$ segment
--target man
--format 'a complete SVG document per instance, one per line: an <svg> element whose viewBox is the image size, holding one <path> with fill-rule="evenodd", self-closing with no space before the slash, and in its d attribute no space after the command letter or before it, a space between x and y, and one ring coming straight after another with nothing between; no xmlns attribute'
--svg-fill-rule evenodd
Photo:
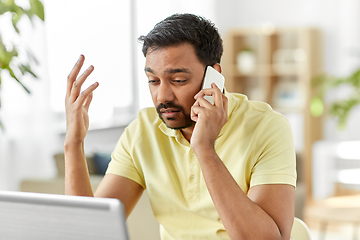
<svg viewBox="0 0 360 240"><path fill-rule="evenodd" d="M95 193L96 197L118 198L124 203L126 214L130 214L145 188L147 189L155 216L161 225L161 239L289 239L294 215L294 198L296 177L295 164L295 156L291 133L288 121L264 103L250 101L242 94L222 93L214 83L211 89L201 89L206 66L211 66L221 73L220 59L222 54L222 41L215 26L206 19L190 14L175 14L158 23L147 35L139 38L143 43L143 53L146 58L145 71L149 81L149 87L155 108L141 109L137 118L126 128L113 153L106 175ZM85 57L81 56L69 76L66 99L67 131L65 142L65 157L66 171L65 176L66 194L93 196L89 180L84 153L84 140L88 126L88 117L87 113L92 97L92 93L98 86L98 82L92 85L80 94L80 88L93 69L92 65L78 78ZM214 106L204 99L204 95L212 95L214 99Z"/></svg>

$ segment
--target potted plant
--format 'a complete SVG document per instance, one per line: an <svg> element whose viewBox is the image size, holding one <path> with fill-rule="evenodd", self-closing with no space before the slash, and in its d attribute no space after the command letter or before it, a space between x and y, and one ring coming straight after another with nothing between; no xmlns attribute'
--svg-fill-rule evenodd
<svg viewBox="0 0 360 240"><path fill-rule="evenodd" d="M1 95L1 86L3 73L7 71L10 75L12 79L22 86L27 93L31 93L26 86L21 82L21 77L26 74L31 74L35 78L37 78L36 74L32 71L30 63L35 62L33 63L37 64L37 60L30 50L26 49L26 51L18 51L24 48L23 46L18 46L14 44L5 44L2 37L2 33L0 28L0 97ZM16 33L20 36L20 31L17 25L20 20L25 16L29 18L31 22L35 16L36 17L44 21L44 8L42 3L38 0L29 0L30 8L24 8L16 4L14 0L0 0L0 17L4 18L8 17L11 18L12 25ZM0 118L0 127L3 131L3 125ZM23 56L22 52L26 52L26 56ZM0 99L0 109L1 107L1 97Z"/></svg>
<svg viewBox="0 0 360 240"><path fill-rule="evenodd" d="M338 100L333 101L329 106L328 111L329 115L338 118L338 127L341 131L346 128L346 124L350 113L352 109L360 103L360 68L353 72L353 73L346 77L341 78L332 76L325 74L319 76L313 79L313 86L317 93L315 97L312 100L310 108L313 115L318 116L322 115L324 111L324 104L323 100L326 93L329 89L338 87L343 86L347 86L351 88L351 93L345 98Z"/></svg>
<svg viewBox="0 0 360 240"><path fill-rule="evenodd" d="M246 74L250 73L255 70L256 62L256 57L254 52L252 49L252 48L246 46L240 50L236 56L236 63L238 71L242 73Z"/></svg>

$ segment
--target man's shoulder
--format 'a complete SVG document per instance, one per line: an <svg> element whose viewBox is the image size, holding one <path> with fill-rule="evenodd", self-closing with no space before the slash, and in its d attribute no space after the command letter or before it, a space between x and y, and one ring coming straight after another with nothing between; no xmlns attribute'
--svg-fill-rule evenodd
<svg viewBox="0 0 360 240"><path fill-rule="evenodd" d="M230 109L228 110L232 112L232 113L236 113L243 114L246 112L247 114L252 113L257 114L270 113L274 113L274 111L271 106L267 103L259 101L249 100L247 96L242 94L236 93L228 93L227 96L229 100L229 105Z"/></svg>
<svg viewBox="0 0 360 240"><path fill-rule="evenodd" d="M231 109L229 109L232 120L237 120L242 119L242 123L255 123L259 124L265 120L276 119L284 119L284 117L279 113L273 110L273 109L268 103L259 101L249 100L244 94L231 93L228 97L232 101L231 105Z"/></svg>
<svg viewBox="0 0 360 240"><path fill-rule="evenodd" d="M148 121L152 122L157 121L159 120L158 115L155 108L153 107L148 107L140 110L137 117L138 119L144 121Z"/></svg>
<svg viewBox="0 0 360 240"><path fill-rule="evenodd" d="M136 118L128 127L129 128L134 128L138 129L142 127L148 127L158 125L160 120L157 113L155 108L153 107L147 107L149 108L144 108L139 111Z"/></svg>
<svg viewBox="0 0 360 240"><path fill-rule="evenodd" d="M136 118L125 128L125 133L121 136L123 137L134 140L140 137L145 137L145 135L151 135L152 130L154 130L155 131L161 122L156 111L154 107L150 107L148 108L144 108L139 111Z"/></svg>

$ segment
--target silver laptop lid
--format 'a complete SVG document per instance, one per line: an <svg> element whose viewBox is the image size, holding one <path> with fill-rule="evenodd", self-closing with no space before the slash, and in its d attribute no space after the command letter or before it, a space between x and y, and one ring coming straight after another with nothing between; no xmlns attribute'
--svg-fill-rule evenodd
<svg viewBox="0 0 360 240"><path fill-rule="evenodd" d="M119 200L115 199L72 196L21 192L0 191L0 239L14 240L23 239L29 240L70 239L84 239L88 240L107 239L128 240L126 221L123 205Z"/></svg>

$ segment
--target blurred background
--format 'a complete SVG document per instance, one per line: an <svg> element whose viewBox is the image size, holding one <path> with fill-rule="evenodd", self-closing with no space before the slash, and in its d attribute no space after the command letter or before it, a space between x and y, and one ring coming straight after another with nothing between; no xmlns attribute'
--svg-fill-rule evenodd
<svg viewBox="0 0 360 240"><path fill-rule="evenodd" d="M139 109L153 106L148 89L146 76L143 71L144 59L137 37L147 34L157 22L174 13L196 13L214 22L223 38L225 51L221 62L228 91L246 94L250 99L268 102L274 109L287 117L292 127L296 146L298 179L296 202L296 215L306 221L315 237L321 239L355 239L358 234L360 202L357 195L360 190L360 127L360 99L360 2L356 0L306 0L300 1L278 0L200 0L196 1L152 0L65 0L61 1L41 0L0 0L0 100L0 190L13 190L58 193L63 193L63 143L66 130L64 108L64 102L67 76L80 55L85 54L85 66L94 65L95 69L84 88L96 81L100 83L90 108L90 129L86 139L85 147L93 183L95 188L100 180L113 149L125 126L134 119Z"/></svg>

